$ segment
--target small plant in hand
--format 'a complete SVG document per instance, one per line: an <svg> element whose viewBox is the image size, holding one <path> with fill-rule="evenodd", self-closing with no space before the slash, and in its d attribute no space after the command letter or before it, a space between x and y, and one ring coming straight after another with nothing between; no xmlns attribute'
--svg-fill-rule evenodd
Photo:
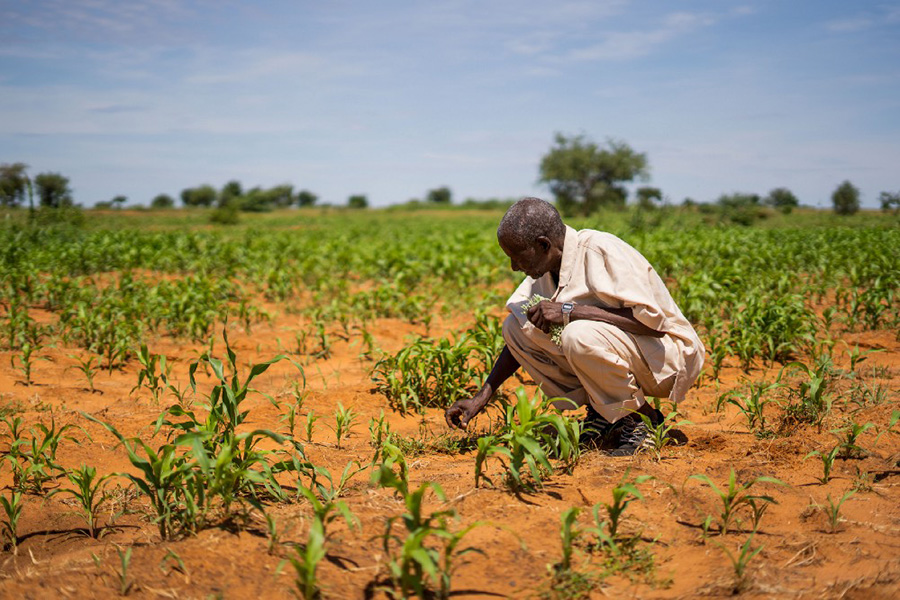
<svg viewBox="0 0 900 600"><path fill-rule="evenodd" d="M563 329L563 325L552 325L548 334L553 342L558 346L561 346L562 342L561 337ZM549 301L549 299L538 294L534 294L523 306L523 310L526 311L543 301Z"/></svg>

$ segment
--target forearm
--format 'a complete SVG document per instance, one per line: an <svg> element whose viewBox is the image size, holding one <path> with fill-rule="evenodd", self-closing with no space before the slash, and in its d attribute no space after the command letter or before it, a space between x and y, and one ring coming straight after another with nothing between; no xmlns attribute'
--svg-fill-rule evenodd
<svg viewBox="0 0 900 600"><path fill-rule="evenodd" d="M507 346L504 347L494 364L482 388L477 395L482 402L482 406L486 404L503 383L508 379L519 369L520 365Z"/></svg>
<svg viewBox="0 0 900 600"><path fill-rule="evenodd" d="M664 333L651 329L636 319L630 308L604 308L585 305L576 305L571 313L570 320L589 320L609 323L629 333L637 335L644 335L658 338L663 337Z"/></svg>

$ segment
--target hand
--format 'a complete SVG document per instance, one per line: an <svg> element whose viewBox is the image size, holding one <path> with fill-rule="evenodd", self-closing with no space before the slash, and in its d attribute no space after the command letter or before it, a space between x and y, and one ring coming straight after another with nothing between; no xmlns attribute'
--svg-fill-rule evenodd
<svg viewBox="0 0 900 600"><path fill-rule="evenodd" d="M467 399L457 401L445 411L445 419L447 423L451 428L466 429L468 422L478 414L484 407L486 403L481 399L482 393L477 394L477 395Z"/></svg>
<svg viewBox="0 0 900 600"><path fill-rule="evenodd" d="M540 302L528 310L527 315L529 321L536 327L545 333L549 333L552 325L563 325L562 303L547 301Z"/></svg>

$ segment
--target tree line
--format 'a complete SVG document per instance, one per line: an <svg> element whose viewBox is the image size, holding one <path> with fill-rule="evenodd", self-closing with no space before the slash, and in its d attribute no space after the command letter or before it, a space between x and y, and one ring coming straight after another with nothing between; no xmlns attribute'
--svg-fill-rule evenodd
<svg viewBox="0 0 900 600"><path fill-rule="evenodd" d="M649 163L645 153L638 152L622 141L610 139L602 146L586 136L557 133L552 146L541 159L538 180L548 186L561 213L566 216L589 215L603 208L622 208L628 199L627 183L649 181ZM269 188L255 187L245 190L239 181L233 179L219 189L207 184L181 190L180 199L184 207L211 207L217 210L214 220L233 222L238 212L261 212L294 206L307 207L316 205L319 197L307 189L296 190L288 183ZM35 195L41 207L56 208L72 206L73 202L69 179L58 173L41 173L30 179L24 163L0 164L0 207L18 207L28 202L33 208ZM720 209L729 213L736 222L752 221L764 205L788 214L801 203L787 187L776 187L764 197L754 194L739 193L722 195L714 202ZM833 211L842 215L854 214L860 207L860 191L849 181L843 181L831 195ZM638 208L651 209L667 201L661 189L645 185L635 189L634 197ZM453 202L450 187L442 186L426 192L425 203L429 205L449 205ZM900 209L900 192L882 192L879 198L882 210ZM167 194L159 194L150 201L151 208L160 209L173 208L177 201ZM347 206L355 209L367 208L369 204L366 194L355 194L348 197ZM122 207L128 199L120 194L108 201L96 203L97 208ZM693 199L685 198L682 206L697 205ZM406 204L413 206L421 204L420 199L412 199Z"/></svg>

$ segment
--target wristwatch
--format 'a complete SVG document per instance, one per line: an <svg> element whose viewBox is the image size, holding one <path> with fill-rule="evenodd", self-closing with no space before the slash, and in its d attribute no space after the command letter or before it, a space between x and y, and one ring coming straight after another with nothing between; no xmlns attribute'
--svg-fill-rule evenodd
<svg viewBox="0 0 900 600"><path fill-rule="evenodd" d="M574 302L569 301L562 304L563 327L569 325L571 313L573 312L575 306Z"/></svg>

